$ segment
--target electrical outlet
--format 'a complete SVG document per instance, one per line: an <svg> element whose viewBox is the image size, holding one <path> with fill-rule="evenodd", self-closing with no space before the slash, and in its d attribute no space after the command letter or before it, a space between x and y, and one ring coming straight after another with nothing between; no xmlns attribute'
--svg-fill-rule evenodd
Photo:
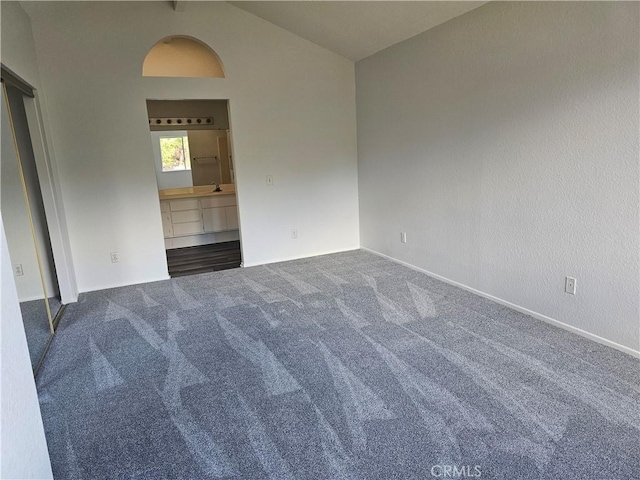
<svg viewBox="0 0 640 480"><path fill-rule="evenodd" d="M22 264L17 264L14 266L14 270L15 276L23 276L24 274Z"/></svg>
<svg viewBox="0 0 640 480"><path fill-rule="evenodd" d="M119 263L119 253L117 252L112 252L110 253L111 263Z"/></svg>
<svg viewBox="0 0 640 480"><path fill-rule="evenodd" d="M401 243L407 243L407 237L406 232L401 232L400 235L400 239Z"/></svg>
<svg viewBox="0 0 640 480"><path fill-rule="evenodd" d="M565 282L565 292L574 295L576 294L576 279L571 277L566 277Z"/></svg>
<svg viewBox="0 0 640 480"><path fill-rule="evenodd" d="M274 182L273 181L273 176L271 175L267 175L266 178L266 185L268 186L272 186Z"/></svg>
<svg viewBox="0 0 640 480"><path fill-rule="evenodd" d="M298 233L297 229L292 229L291 232L291 238L293 239L297 239L298 237Z"/></svg>

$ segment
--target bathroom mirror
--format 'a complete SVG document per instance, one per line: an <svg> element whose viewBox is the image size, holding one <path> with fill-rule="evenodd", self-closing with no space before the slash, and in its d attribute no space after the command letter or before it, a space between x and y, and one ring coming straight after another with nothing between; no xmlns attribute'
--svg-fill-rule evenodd
<svg viewBox="0 0 640 480"><path fill-rule="evenodd" d="M231 147L227 100L147 100L147 106L153 153L159 190L217 184L235 184L235 175Z"/></svg>
<svg viewBox="0 0 640 480"><path fill-rule="evenodd" d="M3 75L1 102L1 133L2 139L0 163L0 208L4 224L12 267L33 369L35 373L42 360L54 331L54 321L61 305L43 201L24 106L24 93L6 82Z"/></svg>

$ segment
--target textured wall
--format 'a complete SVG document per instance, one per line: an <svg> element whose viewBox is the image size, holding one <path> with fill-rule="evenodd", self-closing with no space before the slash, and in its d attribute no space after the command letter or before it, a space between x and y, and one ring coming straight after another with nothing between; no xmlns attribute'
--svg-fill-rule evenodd
<svg viewBox="0 0 640 480"><path fill-rule="evenodd" d="M77 301L77 290L70 244L67 229L67 222L64 213L64 204L50 136L48 118L41 85L34 41L29 17L18 2L2 2L1 13L1 50L2 64L36 89L36 98L24 98L24 107L29 129L34 157L42 192L52 248L55 258L55 267L62 300L65 303Z"/></svg>
<svg viewBox="0 0 640 480"><path fill-rule="evenodd" d="M639 350L638 205L639 7L638 3L505 2L482 7L362 61L356 64L361 245L629 348ZM577 277L577 296L564 294L564 276ZM400 244L400 231L408 231L408 244Z"/></svg>
<svg viewBox="0 0 640 480"><path fill-rule="evenodd" d="M359 246L355 125L355 87L353 63L223 2L190 2L182 12L174 12L168 2L46 2L24 5L31 17L62 187L79 289L85 291L166 278L167 274L145 99L230 99L230 118L233 134L244 262L248 265L355 248ZM226 79L142 78L142 62L148 50L161 38L176 33L193 36L209 44L219 55L225 65ZM110 251L120 251L120 264L110 264ZM264 176L274 175L274 186L266 187ZM299 239L291 239L291 228L298 228Z"/></svg>
<svg viewBox="0 0 640 480"><path fill-rule="evenodd" d="M21 315L11 264L9 258L4 226L0 220L0 317L1 321L0 362L2 368L0 390L2 394L0 409L1 426L0 433L0 479L46 479L53 478L36 390Z"/></svg>
<svg viewBox="0 0 640 480"><path fill-rule="evenodd" d="M19 305L15 279L11 265L4 224L4 194L3 190L0 225L0 333L0 364L2 368L0 375L0 478L53 478L36 389ZM1 48L2 64L9 67L31 83L37 83L38 74L29 19L17 3L2 1L2 37ZM15 160L11 154L7 154L6 145L13 149L10 137L7 141L6 118L3 114L2 137L2 175L4 176L5 161ZM1 107L4 114L4 103Z"/></svg>
<svg viewBox="0 0 640 480"><path fill-rule="evenodd" d="M52 478L52 474L47 447L20 309L15 281L4 228L4 216L0 221L0 393L0 478ZM32 82L37 78L37 68L32 54L33 42L28 18L17 3L3 2L1 7L2 33L2 62ZM12 148L11 140L7 141L6 121L3 114L2 155L3 168L9 156L5 154L6 143ZM16 45L16 49L12 50L7 47ZM0 207L4 210L4 202Z"/></svg>

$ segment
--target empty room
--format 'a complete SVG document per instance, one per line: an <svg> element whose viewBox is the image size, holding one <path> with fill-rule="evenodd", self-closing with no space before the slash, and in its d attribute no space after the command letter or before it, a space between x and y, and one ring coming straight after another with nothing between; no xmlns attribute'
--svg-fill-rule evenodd
<svg viewBox="0 0 640 480"><path fill-rule="evenodd" d="M418 479L441 478L626 480L640 476L640 2L284 1L0 1L2 96L1 100L0 479Z"/></svg>

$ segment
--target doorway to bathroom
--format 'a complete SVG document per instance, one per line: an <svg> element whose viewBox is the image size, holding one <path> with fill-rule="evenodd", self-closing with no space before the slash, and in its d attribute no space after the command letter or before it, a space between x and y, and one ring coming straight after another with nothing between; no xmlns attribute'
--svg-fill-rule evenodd
<svg viewBox="0 0 640 480"><path fill-rule="evenodd" d="M239 228L232 136L229 119L229 100L173 100L147 99L147 110L158 192L169 275L175 277L241 267L242 261Z"/></svg>

